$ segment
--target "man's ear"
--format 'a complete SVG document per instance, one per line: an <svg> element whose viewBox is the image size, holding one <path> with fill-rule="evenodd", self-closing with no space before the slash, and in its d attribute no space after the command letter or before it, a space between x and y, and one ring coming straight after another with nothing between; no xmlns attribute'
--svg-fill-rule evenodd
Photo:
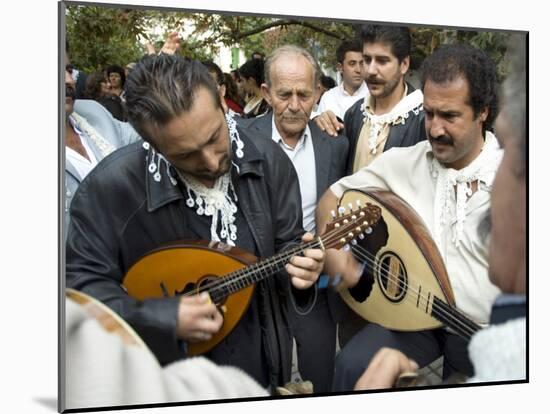
<svg viewBox="0 0 550 414"><path fill-rule="evenodd" d="M489 114L489 109L488 107L484 107L480 112L478 117L482 123L485 122Z"/></svg>
<svg viewBox="0 0 550 414"><path fill-rule="evenodd" d="M321 84L319 83L317 83L316 87L314 89L314 96L315 102L319 102L319 100L321 96Z"/></svg>
<svg viewBox="0 0 550 414"><path fill-rule="evenodd" d="M402 75L404 76L408 70L410 65L410 56L407 56L401 61L400 66L400 70Z"/></svg>
<svg viewBox="0 0 550 414"><path fill-rule="evenodd" d="M270 90L268 85L266 84L268 83L262 83L261 88L261 92L264 99L271 107L272 102L270 94Z"/></svg>

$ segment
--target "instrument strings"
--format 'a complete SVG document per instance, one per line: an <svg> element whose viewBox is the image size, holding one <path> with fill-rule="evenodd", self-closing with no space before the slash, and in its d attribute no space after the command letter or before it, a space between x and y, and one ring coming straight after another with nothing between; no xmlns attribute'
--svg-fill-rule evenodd
<svg viewBox="0 0 550 414"><path fill-rule="evenodd" d="M290 258L307 249L312 248L322 248L319 238L316 238L309 242L296 246L268 259L262 260L250 266L233 272L200 286L199 292L208 290L211 295L222 291L232 284L236 284L242 281L247 281L249 277L266 270L271 267L287 263ZM343 228L351 228L358 226L352 222L345 225L346 227L334 228L320 237L325 248L338 241L347 230L343 231ZM191 296L198 293L195 289L181 296Z"/></svg>
<svg viewBox="0 0 550 414"><path fill-rule="evenodd" d="M433 301L432 306L438 313L457 323L457 326L453 327L453 328L461 332L456 332L468 339L470 339L472 335L478 331L479 327L472 321L466 322L458 318L452 313L447 310L444 305L440 305L437 301ZM389 282L412 293L424 301L424 304L428 304L429 298L421 293L413 284L401 280L398 275L392 273L389 267L382 262L378 265L388 271L386 275L381 274L382 278L384 278ZM359 257L370 265L375 266L376 264L376 257L367 250L356 244L355 250ZM416 307L416 302L413 296L405 294L404 298L410 304ZM459 316L466 318L463 314Z"/></svg>
<svg viewBox="0 0 550 414"><path fill-rule="evenodd" d="M227 294L222 289L227 289L230 285L249 280L249 277L267 270L272 267L287 263L290 258L310 248L322 248L321 243L318 238L290 249L268 259L262 260L250 266L236 271L200 286L199 291L203 291L207 290L212 295L221 292ZM470 326L456 317L441 305L434 300L431 307L440 314L445 316L459 325L453 328L458 330L461 335L468 339L478 330L478 326ZM413 293L427 304L429 299L418 290L410 283L401 280L398 275L392 273L388 266L381 262L379 266L387 271L387 275L380 275L389 282ZM320 238L325 248L329 248L332 244L342 238L343 228L334 228ZM376 265L376 257L359 245L355 245L355 250L359 257L370 265ZM405 299L412 305L416 305L413 295L405 295ZM182 295L189 296L197 294L195 290ZM357 225L351 223L344 226L352 228Z"/></svg>

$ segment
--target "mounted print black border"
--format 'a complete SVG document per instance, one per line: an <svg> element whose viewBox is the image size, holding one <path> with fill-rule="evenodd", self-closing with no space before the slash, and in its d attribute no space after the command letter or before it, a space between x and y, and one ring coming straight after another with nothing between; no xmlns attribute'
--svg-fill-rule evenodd
<svg viewBox="0 0 550 414"><path fill-rule="evenodd" d="M373 23L437 29L448 29L472 31L515 33L525 35L526 61L526 69L529 74L529 31L513 29L494 29L482 27L458 26L411 23L400 21L363 20L320 16L315 17L286 14L272 14L202 9L194 9L164 6L140 5L92 2L60 1L58 5L58 16L59 20L58 35L58 150L59 157L58 170L58 272L59 276L58 303L58 408L59 412L88 412L135 409L140 408L186 406L271 400L313 398L325 396L338 396L355 394L407 392L421 390L430 390L461 387L465 388L507 384L522 384L529 383L529 276L526 283L527 295L527 344L526 379L517 381L505 381L465 384L440 385L417 388L331 393L308 395L239 398L202 401L184 401L176 403L164 403L99 407L80 409L66 409L65 404L65 371L65 251L63 237L65 194L64 174L62 170L65 161L64 132L64 70L66 30L65 6L74 6L139 9L172 12L206 13L223 15L276 18L293 18L309 21L329 20L340 23L356 24L363 23ZM527 118L527 137L529 137L529 76L527 75L526 82ZM527 168L527 210L529 213L529 168ZM527 257L529 257L529 214L527 214ZM527 144L527 164L529 167L529 138ZM529 261L526 262L528 276L529 274Z"/></svg>

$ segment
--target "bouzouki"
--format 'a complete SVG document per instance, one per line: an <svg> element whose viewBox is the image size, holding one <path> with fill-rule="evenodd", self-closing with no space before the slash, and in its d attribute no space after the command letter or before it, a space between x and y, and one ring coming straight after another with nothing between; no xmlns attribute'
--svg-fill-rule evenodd
<svg viewBox="0 0 550 414"><path fill-rule="evenodd" d="M123 284L129 295L139 300L186 295L193 295L203 292L208 292L212 301L222 310L224 320L222 327L210 340L198 343L188 344L188 355L199 355L207 352L225 338L238 323L248 306L256 283L282 270L292 257L301 254L307 249L341 248L365 233L369 233L380 216L380 208L371 204L366 204L346 213L344 208L339 209L339 214L327 226L327 231L320 237L266 259L259 260L253 255L241 249L219 242L197 241L185 241L167 244L148 253L132 266L124 277Z"/></svg>
<svg viewBox="0 0 550 414"><path fill-rule="evenodd" d="M381 209L381 217L370 235L352 248L355 256L366 264L369 272L375 281L370 295L362 302L356 301L347 289L342 289L340 293L345 302L358 314L365 319L390 329L401 331L415 331L438 328L445 325L467 340L482 327L456 308L453 293L442 257L426 226L414 210L400 198L391 192L374 189L369 189L364 192L350 190L344 193L339 202L340 205L346 205L351 201L357 200L377 206Z"/></svg>

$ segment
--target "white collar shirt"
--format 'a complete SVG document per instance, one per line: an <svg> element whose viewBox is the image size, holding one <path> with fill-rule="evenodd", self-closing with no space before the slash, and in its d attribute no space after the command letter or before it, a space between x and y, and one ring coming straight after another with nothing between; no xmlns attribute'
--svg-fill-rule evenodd
<svg viewBox="0 0 550 414"><path fill-rule="evenodd" d="M344 89L344 85L343 83L325 92L322 96L316 111L318 115L328 110L330 110L338 117L343 120L346 112L353 104L369 95L368 87L364 81L359 88L351 95Z"/></svg>
<svg viewBox="0 0 550 414"><path fill-rule="evenodd" d="M71 122L71 124L74 130L78 135L85 150L87 154L89 159L86 158L73 149L66 146L66 157L71 163L77 171L81 178L84 179L91 170L96 166L98 162L91 148L91 145L88 138L86 134L81 131Z"/></svg>
<svg viewBox="0 0 550 414"><path fill-rule="evenodd" d="M294 148L285 143L276 126L274 118L272 118L272 140L279 145L290 159L293 164L298 176L302 200L303 220L304 229L309 232L315 233L316 228L315 221L315 213L317 201L316 169L315 166L315 156L311 134L309 126L306 127L298 142Z"/></svg>
<svg viewBox="0 0 550 414"><path fill-rule="evenodd" d="M490 206L490 193L493 179L502 154L493 135L487 131L484 150L468 167L459 171L439 167L438 173L433 172L435 160L428 141L423 141L412 147L400 148L393 148L381 154L369 165L359 170L355 174L343 178L330 187L332 192L339 198L346 189L364 190L368 187L375 187L392 192L408 203L423 220L437 245L445 264L456 302L457 307L480 324L488 324L492 304L500 293L499 289L491 283L488 277L488 252L487 245L478 232L479 223L483 220ZM476 163L484 166L478 180L478 188L460 209L454 191L447 191L442 182L449 176L469 170ZM447 217L445 221L438 212L444 211ZM456 240L457 229L462 235ZM451 199L446 203L445 194Z"/></svg>

